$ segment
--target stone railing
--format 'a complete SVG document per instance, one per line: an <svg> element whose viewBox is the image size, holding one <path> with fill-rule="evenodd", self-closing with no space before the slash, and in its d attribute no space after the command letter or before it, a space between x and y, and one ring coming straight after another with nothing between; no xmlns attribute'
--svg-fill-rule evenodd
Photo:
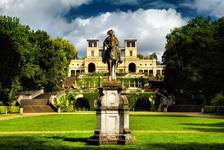
<svg viewBox="0 0 224 150"><path fill-rule="evenodd" d="M35 91L25 91L23 94L19 95L18 99L17 100L18 103L21 104L21 100L24 99L32 99L38 96L39 95L43 94L44 92L44 91L42 88L41 90Z"/></svg>

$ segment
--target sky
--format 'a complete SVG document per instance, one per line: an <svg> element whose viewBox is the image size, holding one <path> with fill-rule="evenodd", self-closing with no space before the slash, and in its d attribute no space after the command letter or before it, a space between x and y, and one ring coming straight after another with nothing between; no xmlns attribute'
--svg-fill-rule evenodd
<svg viewBox="0 0 224 150"><path fill-rule="evenodd" d="M113 29L120 43L120 47L124 47L124 39L135 38L138 40L138 53L148 55L154 52L158 55L160 60L165 49L166 37L174 28L183 26L191 19L197 16L202 16L207 17L209 16L214 19L217 19L224 16L224 0L0 0L0 15L14 16L19 18L22 24L29 25L34 30L40 29L48 32L52 37L61 37L70 41L77 48L79 57L84 57L86 54L87 39L99 39L101 47L106 34L109 29Z"/></svg>

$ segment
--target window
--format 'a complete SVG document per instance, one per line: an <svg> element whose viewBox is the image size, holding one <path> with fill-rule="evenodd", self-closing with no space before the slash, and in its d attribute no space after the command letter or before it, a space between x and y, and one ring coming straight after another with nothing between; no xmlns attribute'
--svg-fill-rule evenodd
<svg viewBox="0 0 224 150"><path fill-rule="evenodd" d="M133 40L132 45L132 47L135 47L135 42Z"/></svg>
<svg viewBox="0 0 224 150"><path fill-rule="evenodd" d="M71 75L72 77L75 76L75 70L71 70Z"/></svg>
<svg viewBox="0 0 224 150"><path fill-rule="evenodd" d="M130 41L127 41L127 47L130 47Z"/></svg>
<svg viewBox="0 0 224 150"><path fill-rule="evenodd" d="M121 56L124 57L125 57L125 50L121 50Z"/></svg>
<svg viewBox="0 0 224 150"><path fill-rule="evenodd" d="M97 47L97 41L89 41L89 47Z"/></svg>
<svg viewBox="0 0 224 150"><path fill-rule="evenodd" d="M133 56L133 52L131 50L130 52L130 56Z"/></svg>
<svg viewBox="0 0 224 150"><path fill-rule="evenodd" d="M127 47L135 47L135 41L127 41Z"/></svg>
<svg viewBox="0 0 224 150"><path fill-rule="evenodd" d="M79 66L79 64L76 65Z"/></svg>
<svg viewBox="0 0 224 150"><path fill-rule="evenodd" d="M89 47L92 47L92 42L89 41L88 45L89 43Z"/></svg>
<svg viewBox="0 0 224 150"><path fill-rule="evenodd" d="M97 47L97 42L95 40L93 43L93 47Z"/></svg>
<svg viewBox="0 0 224 150"><path fill-rule="evenodd" d="M94 56L94 51L91 51L91 56Z"/></svg>
<svg viewBox="0 0 224 150"><path fill-rule="evenodd" d="M102 50L99 50L99 56L102 56Z"/></svg>

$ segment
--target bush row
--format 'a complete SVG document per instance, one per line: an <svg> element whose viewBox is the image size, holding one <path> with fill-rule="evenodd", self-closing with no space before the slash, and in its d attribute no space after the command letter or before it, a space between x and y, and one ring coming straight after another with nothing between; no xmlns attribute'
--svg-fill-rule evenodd
<svg viewBox="0 0 224 150"><path fill-rule="evenodd" d="M224 114L224 106L204 106L203 109L203 113L211 113L220 114Z"/></svg>
<svg viewBox="0 0 224 150"><path fill-rule="evenodd" d="M79 110L83 110L94 111L95 109L96 101L98 100L99 96L98 92L94 92L90 93L82 93L83 97L84 98L77 98L75 97L81 93L68 93L60 98L57 106L58 107L60 107L62 112L71 112ZM154 103L155 105L155 101L156 97L154 92L148 92L146 93L127 93L126 95L129 101L129 107L131 111L155 111L156 109Z"/></svg>
<svg viewBox="0 0 224 150"><path fill-rule="evenodd" d="M127 93L126 95L129 101L129 107L131 111L154 111L156 110L155 106L155 102L156 98L155 92L151 92L139 93L135 92L137 93Z"/></svg>
<svg viewBox="0 0 224 150"><path fill-rule="evenodd" d="M68 93L60 98L58 103L56 107L60 107L62 112L73 112L79 110L83 110L94 111L95 105L94 107L94 103L98 98L98 93L96 92L92 92L94 93L82 93L83 97L84 98L77 98L75 97L81 93Z"/></svg>
<svg viewBox="0 0 224 150"><path fill-rule="evenodd" d="M20 107L18 106L0 106L0 114L1 114L5 113L3 114L8 113L19 113L20 111Z"/></svg>

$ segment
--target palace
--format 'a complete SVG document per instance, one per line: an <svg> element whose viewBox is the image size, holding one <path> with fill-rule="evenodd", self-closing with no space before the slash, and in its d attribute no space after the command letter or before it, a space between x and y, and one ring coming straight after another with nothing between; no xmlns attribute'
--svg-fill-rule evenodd
<svg viewBox="0 0 224 150"><path fill-rule="evenodd" d="M162 65L157 65L157 60L155 59L139 59L137 56L137 40L135 39L127 39L125 40L124 41L124 47L120 47L122 62L117 69L119 74L120 73L129 73L144 74L147 76L155 76L158 74L163 75L164 66ZM69 69L68 76L74 76L83 73L103 72L107 72L108 71L107 64L102 63L102 56L101 58L103 48L99 46L99 40L95 39L88 39L87 42L87 47L86 54L87 52L87 57L83 59L73 59L69 65Z"/></svg>

